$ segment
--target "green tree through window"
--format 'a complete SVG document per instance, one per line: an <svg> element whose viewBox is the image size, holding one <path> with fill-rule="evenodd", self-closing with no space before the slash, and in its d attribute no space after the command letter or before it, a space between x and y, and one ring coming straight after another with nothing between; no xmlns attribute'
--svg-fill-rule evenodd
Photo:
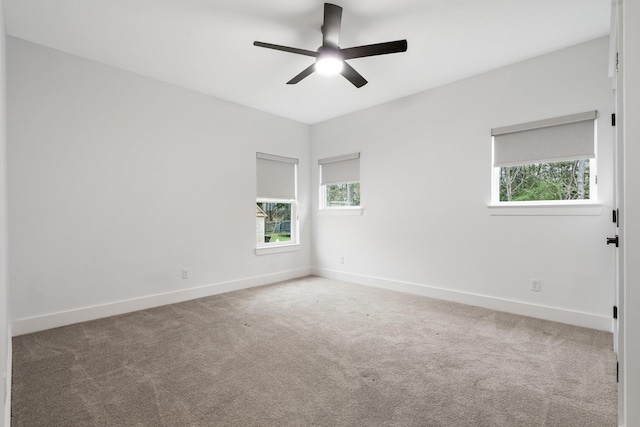
<svg viewBox="0 0 640 427"><path fill-rule="evenodd" d="M590 174L589 159L561 162L532 164L500 168L500 201L523 201L546 200L582 200L590 198Z"/></svg>
<svg viewBox="0 0 640 427"><path fill-rule="evenodd" d="M291 218L292 214L291 203L280 203L258 202L257 204L260 209L266 214L264 232L264 242L267 243L291 241Z"/></svg>
<svg viewBox="0 0 640 427"><path fill-rule="evenodd" d="M360 206L360 182L353 182L355 183L333 184L326 185L326 207L349 207Z"/></svg>

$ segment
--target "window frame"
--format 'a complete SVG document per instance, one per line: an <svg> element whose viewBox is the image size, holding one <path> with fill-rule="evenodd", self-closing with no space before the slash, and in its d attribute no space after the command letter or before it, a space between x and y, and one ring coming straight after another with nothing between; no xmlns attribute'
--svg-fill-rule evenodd
<svg viewBox="0 0 640 427"><path fill-rule="evenodd" d="M299 160L295 158L291 158L263 153L258 152L256 155L257 159L261 159L279 161L292 164L294 168L294 178L293 198L263 197L259 197L256 190L255 203L287 203L291 205L291 228L290 232L291 236L289 241L277 242L256 242L255 251L256 255L265 255L285 252L296 251L300 249L300 239L298 191L298 170ZM254 228L254 232L258 231Z"/></svg>
<svg viewBox="0 0 640 427"><path fill-rule="evenodd" d="M362 211L362 193L359 194L359 205L355 206L327 206L327 185L359 184L361 191L360 168L360 152L354 152L354 153L325 158L318 159L319 171L318 175L319 181L318 202L319 210L320 215L361 215ZM350 162L357 159L357 165L354 172L348 172L345 176L343 169L340 174L341 177L351 177L356 179L332 182L323 185L323 169L325 165L334 164L341 162ZM335 168L332 172L335 172Z"/></svg>
<svg viewBox="0 0 640 427"><path fill-rule="evenodd" d="M327 210L338 211L345 210L343 211L357 210L361 210L361 194L360 197L360 204L356 206L327 206L327 185L357 184L360 184L360 181L348 181L350 182L338 183L326 184L320 186L319 197L320 197L319 204L320 210Z"/></svg>
<svg viewBox="0 0 640 427"><path fill-rule="evenodd" d="M593 212L600 211L601 205L599 204L598 191L598 118L597 111L593 111L593 149L594 157L589 158L589 167L590 171L589 182L590 187L589 192L589 199L549 200L509 201L500 201L500 178L502 166L494 166L495 152L495 140L494 129L492 129L491 148L491 199L489 207L498 208L524 208L528 207L539 208L549 207L549 208L574 207L582 206L595 208L584 212ZM588 114L587 112L574 115L511 126L514 128L519 127L526 127L531 124L538 124L547 122L547 126L538 126L541 127L550 127L560 123L553 123L556 121L562 121L566 118ZM530 212L540 212L537 214L549 214L547 210L538 209ZM551 161L534 162L526 164L544 164L555 163ZM569 209L567 214L574 214L576 209ZM558 161L568 161L579 160L566 158ZM590 216L593 213L585 213ZM510 212L505 209L504 212Z"/></svg>
<svg viewBox="0 0 640 427"><path fill-rule="evenodd" d="M291 237L289 241L271 242L256 243L256 249L261 249L285 246L299 245L299 224L298 203L296 199L257 198L256 199L256 203L286 203L291 205L291 228L290 233Z"/></svg>
<svg viewBox="0 0 640 427"><path fill-rule="evenodd" d="M597 156L588 160L590 172L589 181L589 199L549 200L511 201L500 201L500 183L501 167L492 167L491 206L553 206L576 205L591 205L598 204L597 167ZM546 164L553 162L540 162Z"/></svg>

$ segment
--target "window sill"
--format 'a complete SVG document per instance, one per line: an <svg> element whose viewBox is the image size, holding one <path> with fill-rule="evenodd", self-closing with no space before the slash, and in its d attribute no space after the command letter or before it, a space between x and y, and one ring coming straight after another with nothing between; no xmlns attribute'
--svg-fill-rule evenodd
<svg viewBox="0 0 640 427"><path fill-rule="evenodd" d="M318 215L335 216L358 216L362 215L362 207L356 208L327 208L318 210Z"/></svg>
<svg viewBox="0 0 640 427"><path fill-rule="evenodd" d="M498 205L488 205L490 215L495 216L598 216L602 214L603 209L603 205L592 203L578 203L572 204L564 203L527 204L529 203L505 204Z"/></svg>
<svg viewBox="0 0 640 427"><path fill-rule="evenodd" d="M300 246L299 242L294 244L284 244L269 246L257 247L255 250L256 255L266 255L280 253L298 251L300 250Z"/></svg>

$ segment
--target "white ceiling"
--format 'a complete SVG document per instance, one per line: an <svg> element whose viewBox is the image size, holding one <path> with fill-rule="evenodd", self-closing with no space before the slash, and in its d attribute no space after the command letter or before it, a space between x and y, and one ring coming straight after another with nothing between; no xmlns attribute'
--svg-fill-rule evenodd
<svg viewBox="0 0 640 427"><path fill-rule="evenodd" d="M334 0L344 8L340 46L347 47L403 39L408 39L408 52L350 60L350 64L370 82L358 90L341 76L327 78L313 74L295 86L284 84L313 62L313 58L252 46L254 40L312 50L320 46L324 2L317 0L5 0L7 33L13 36L305 123L312 124L503 66L606 35L609 30L610 0Z"/></svg>

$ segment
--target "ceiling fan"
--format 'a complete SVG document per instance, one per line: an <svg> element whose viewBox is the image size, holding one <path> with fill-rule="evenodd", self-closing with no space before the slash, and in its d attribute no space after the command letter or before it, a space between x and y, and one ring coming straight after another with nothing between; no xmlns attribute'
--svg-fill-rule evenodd
<svg viewBox="0 0 640 427"><path fill-rule="evenodd" d="M314 63L290 80L286 84L296 84L311 74L315 71L321 74L330 75L341 74L355 86L359 88L367 84L367 80L348 64L345 60L407 51L407 40L401 40L347 48L338 47L343 7L328 3L324 3L324 22L321 29L323 36L323 45L314 51L255 41L253 44L256 46L308 56L317 58Z"/></svg>

